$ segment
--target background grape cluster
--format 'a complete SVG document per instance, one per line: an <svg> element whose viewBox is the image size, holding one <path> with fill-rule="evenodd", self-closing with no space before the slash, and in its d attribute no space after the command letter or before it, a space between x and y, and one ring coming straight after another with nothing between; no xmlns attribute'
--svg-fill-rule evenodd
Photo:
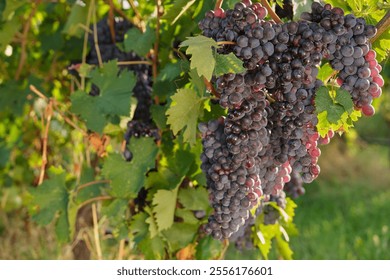
<svg viewBox="0 0 390 280"><path fill-rule="evenodd" d="M135 110L133 118L127 124L127 128L124 137L126 144L123 154L126 160L129 161L132 159L132 154L128 147L131 137L150 137L159 138L157 129L152 120L150 112L150 107L152 104L152 87L151 68L148 64L137 64L125 65L120 66L121 71L125 69L129 70L136 74L137 82L133 90L134 95L137 100L137 106ZM89 65L99 65L99 54L102 62L107 62L115 59L119 62L133 62L146 60L132 51L128 52L120 49L117 43L123 43L126 32L132 28L136 28L130 22L118 17L113 21L114 31L114 37L112 33L111 34L108 17L101 20L96 24L96 29L98 41L96 43L93 34L89 34L88 41L90 48L86 61ZM99 95L99 88L92 84L89 94L93 96ZM96 44L100 50L97 52Z"/></svg>
<svg viewBox="0 0 390 280"><path fill-rule="evenodd" d="M250 224L250 210L262 203L275 200L279 206L284 208L286 203L284 190L293 197L305 193L301 183L310 183L319 175L320 169L317 163L321 152L318 145L328 143L335 133L331 131L322 139L316 129L318 122L315 103L316 92L323 84L317 77L320 64L326 58L334 70L338 71L337 83L350 94L355 107L368 117L375 113L371 104L373 99L380 96L383 80L380 74L381 67L375 59L375 52L370 49L370 40L376 33L376 28L351 14L345 16L342 9L313 2L311 13L306 12L301 15L301 20L297 22L279 23L264 20L268 12L260 3L253 4L247 0L238 3L231 9L225 11L220 8L207 12L204 19L200 21L199 26L205 36L212 38L223 45L217 51L224 54L233 53L242 60L246 71L240 74L226 74L216 78L215 83L220 105L227 110L227 116L199 126L203 140L202 169L206 175L210 198L214 210L203 230L217 239L237 238L237 232L245 233L245 227ZM267 223L274 223L279 215L266 205L258 208L266 214Z"/></svg>

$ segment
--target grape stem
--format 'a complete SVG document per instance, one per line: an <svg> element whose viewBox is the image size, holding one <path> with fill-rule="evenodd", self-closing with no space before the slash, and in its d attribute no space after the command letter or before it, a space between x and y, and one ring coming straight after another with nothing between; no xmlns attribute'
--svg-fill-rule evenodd
<svg viewBox="0 0 390 280"><path fill-rule="evenodd" d="M78 209L80 209L85 206L93 202L106 200L110 200L114 199L113 197L109 196L97 196L99 197L94 197L85 201L78 206Z"/></svg>
<svg viewBox="0 0 390 280"><path fill-rule="evenodd" d="M15 80L19 80L22 70L24 69L24 65L27 57L27 51L26 51L28 39L27 37L30 30L32 19L35 15L37 10L37 6L40 4L41 0L37 0L39 1L35 1L35 5L33 5L32 9L26 22L23 28L23 30L21 38L21 53L19 62L17 70L15 74Z"/></svg>
<svg viewBox="0 0 390 280"><path fill-rule="evenodd" d="M387 30L390 25L390 9L383 18L378 22L376 26L377 30L377 32L375 36L370 40L371 42L372 43L381 36L383 32Z"/></svg>
<svg viewBox="0 0 390 280"><path fill-rule="evenodd" d="M92 181L78 186L77 188L77 192L81 191L80 190L93 185L98 184L109 183L112 181L108 180L95 180L97 181Z"/></svg>
<svg viewBox="0 0 390 280"><path fill-rule="evenodd" d="M217 0L215 6L214 10L215 10L222 7L223 0Z"/></svg>
<svg viewBox="0 0 390 280"><path fill-rule="evenodd" d="M88 136L88 134L86 131L79 127L71 120L66 116L58 106L58 101L53 98L48 98L33 85L30 85L29 87L31 91L41 98L48 102L50 102L50 100L52 100L54 108L61 116L64 120L66 122L74 128L80 131L83 135L84 136Z"/></svg>
<svg viewBox="0 0 390 280"><path fill-rule="evenodd" d="M145 61L142 60L138 61L119 61L118 60L117 65L137 65L139 64L152 65L153 63L149 61Z"/></svg>
<svg viewBox="0 0 390 280"><path fill-rule="evenodd" d="M213 95L217 97L218 98L220 98L220 95L215 89L211 82L206 79L207 78L204 78L204 82L208 91L210 91L212 94Z"/></svg>
<svg viewBox="0 0 390 280"><path fill-rule="evenodd" d="M217 42L217 45L236 45L236 43L231 41L221 41Z"/></svg>
<svg viewBox="0 0 390 280"><path fill-rule="evenodd" d="M110 6L108 18L109 24L110 33L111 37L113 43L116 43L115 34L115 30L114 23L115 25L114 10L114 5L112 0L109 0L109 6Z"/></svg>
<svg viewBox="0 0 390 280"><path fill-rule="evenodd" d="M277 23L282 23L282 21L279 17L273 10L267 0L261 0L261 4L266 8L271 18Z"/></svg>
<svg viewBox="0 0 390 280"><path fill-rule="evenodd" d="M93 34L94 44L97 55L99 66L100 67L104 66L103 65L103 61L101 56L100 47L98 41L97 27L96 16L97 11L96 9L96 5L95 1L91 1L91 5L93 6L92 11L93 9L92 15L93 13Z"/></svg>

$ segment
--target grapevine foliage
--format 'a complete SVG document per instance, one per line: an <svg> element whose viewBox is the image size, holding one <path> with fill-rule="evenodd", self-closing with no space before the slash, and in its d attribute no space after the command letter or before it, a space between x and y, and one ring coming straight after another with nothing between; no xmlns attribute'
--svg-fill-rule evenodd
<svg viewBox="0 0 390 280"><path fill-rule="evenodd" d="M289 237L298 233L293 221L296 205L293 200L305 192L303 185L320 175L317 160L320 155L319 145L328 143L336 132L347 132L362 115L374 115L373 99L380 97L383 84L380 62L386 58L390 35L388 30L375 39L375 26L385 15L384 1L330 1L333 6L303 1L300 5L301 20L292 14L291 1L279 1L276 11L286 22L276 23L261 4L248 1L225 0L222 8L215 7L213 1L166 1L156 8L154 1L139 1L136 8L117 4L101 4L96 1L69 1L65 4L0 0L0 58L3 62L0 66L0 195L18 198L15 203L1 202L9 213L25 207L33 221L42 226L54 223L58 242L73 244L80 242L80 233L99 228L105 258L111 258L110 251L117 246L127 246L133 258L156 259L213 259L230 258L224 253L240 251L241 257L268 259L273 245L282 259L293 259L293 253L289 246ZM84 209L96 214L98 220L80 229ZM37 60L38 54L45 59Z"/></svg>

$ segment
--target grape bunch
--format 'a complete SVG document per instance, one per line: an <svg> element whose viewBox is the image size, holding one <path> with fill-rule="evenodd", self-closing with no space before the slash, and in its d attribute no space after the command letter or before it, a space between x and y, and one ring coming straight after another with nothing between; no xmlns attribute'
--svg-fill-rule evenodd
<svg viewBox="0 0 390 280"><path fill-rule="evenodd" d="M375 27L368 25L360 18L344 14L341 9L313 2L311 13L302 13L302 20L295 22L279 23L264 20L268 11L259 3L253 4L247 0L235 4L233 9L225 10L219 8L207 12L199 24L202 34L223 44L217 51L223 54L233 53L242 60L246 71L240 74L226 74L215 78L215 86L218 93L220 105L228 110L226 116L199 126L202 136L203 149L201 167L206 175L210 198L214 210L203 230L217 239L227 239L235 236L238 231L242 232L249 223L249 210L265 201L275 200L283 206L284 189L293 196L304 193L302 183L310 183L320 174L318 159L321 154L318 144L327 144L335 133L331 131L322 139L316 129L318 121L316 113L315 100L316 92L323 84L317 77L322 59L328 59L333 69L338 71L338 84L350 93L356 108L368 116L373 114L372 99L380 96L383 80L379 74L381 69L375 58L375 52L370 49L369 39L375 35L376 31Z"/></svg>
<svg viewBox="0 0 390 280"><path fill-rule="evenodd" d="M132 154L127 147L129 142L132 137L150 137L159 138L158 131L151 118L150 107L152 104L152 97L151 99L152 87L151 70L149 65L141 64L135 64L131 65L120 65L120 71L126 69L132 71L136 74L137 80L136 84L133 90L134 95L137 100L137 106L135 110L133 118L127 124L127 128L124 137L126 145L123 155L128 162L132 159ZM143 59L133 52L126 52L120 49L116 44L124 41L125 35L128 30L135 27L129 22L120 18L115 18L113 23L114 27L114 38L110 31L108 19L104 18L96 24L96 29L98 41L97 42L99 53L95 46L95 42L93 34L89 35L88 40L90 51L87 56L86 61L88 64L99 65L99 60L98 56L100 55L102 62L106 62L115 59L119 62L124 61L142 61ZM99 88L92 84L89 95L95 96L99 95Z"/></svg>
<svg viewBox="0 0 390 280"><path fill-rule="evenodd" d="M344 11L340 8L333 8L328 4L324 5L314 2L311 13L303 13L302 18L319 24L328 32L333 34L334 39L330 42L327 48L327 56L333 69L340 71L338 74L338 83L341 87L349 92L356 107L360 109L365 116L372 116L375 112L374 108L371 104L374 98L378 98L382 93L381 88L384 83L383 79L379 73L382 69L376 60L376 52L370 49L370 39L374 37L377 31L374 25L367 25L363 18L357 18L352 14L344 15Z"/></svg>

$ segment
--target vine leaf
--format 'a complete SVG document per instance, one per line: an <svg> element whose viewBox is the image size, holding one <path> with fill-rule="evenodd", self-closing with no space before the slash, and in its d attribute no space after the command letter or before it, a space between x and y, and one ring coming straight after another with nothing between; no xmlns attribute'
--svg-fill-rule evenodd
<svg viewBox="0 0 390 280"><path fill-rule="evenodd" d="M199 188L194 188L180 189L178 197L179 201L186 209L191 210L205 210L209 208L209 201L208 197L209 197L207 190L204 188L197 187Z"/></svg>
<svg viewBox="0 0 390 280"><path fill-rule="evenodd" d="M50 167L48 174L50 179L44 181L39 187L30 189L32 199L30 204L32 212L32 219L40 225L48 225L52 220L56 220L55 228L56 236L60 242L67 242L70 238L70 226L68 218L68 212L69 194L65 183L66 181L66 174L63 169L59 168Z"/></svg>
<svg viewBox="0 0 390 280"><path fill-rule="evenodd" d="M71 96L72 106L71 111L80 115L83 120L85 121L88 128L101 134L109 116L126 116L130 114L132 90L136 82L136 78L134 74L126 70L121 72L118 76L119 69L115 61L111 61L104 64L102 68L96 69L91 72L91 81L99 87L100 91L100 96L91 96L82 91L77 91Z"/></svg>
<svg viewBox="0 0 390 280"><path fill-rule="evenodd" d="M8 24L3 25L1 29L0 28L0 33L2 34L0 37L0 51L3 52L8 44L10 43L19 29L21 24L19 19L16 15L6 23ZM8 7L8 2L7 5Z"/></svg>
<svg viewBox="0 0 390 280"><path fill-rule="evenodd" d="M172 130L174 134L177 134L180 130L184 130L183 136L185 142L188 142L192 145L194 145L196 141L197 120L200 115L202 111L202 99L198 97L196 91L192 89L178 89L176 93L172 97L172 102L166 113L168 117L167 124L170 124Z"/></svg>
<svg viewBox="0 0 390 280"><path fill-rule="evenodd" d="M149 228L150 238L153 238L157 236L159 232L158 231L158 227L154 217L153 214L152 210L148 207L145 207L145 212L150 216L145 220L148 225L149 223Z"/></svg>
<svg viewBox="0 0 390 280"><path fill-rule="evenodd" d="M191 1L185 0L179 0L174 2L173 7L172 5L169 9L168 8L166 13L162 18L162 19L166 19L171 25L174 25L177 20L194 4L196 0L189 0Z"/></svg>
<svg viewBox="0 0 390 280"><path fill-rule="evenodd" d="M316 109L318 116L318 121L317 128L320 135L324 137L328 132L331 129L335 131L341 130L348 131L350 127L353 127L353 122L357 120L360 115L360 111L355 111L353 105L354 107L351 97L349 93L343 89L339 88L330 91L327 87L321 87L318 91L315 100Z"/></svg>
<svg viewBox="0 0 390 280"><path fill-rule="evenodd" d="M283 259L288 260L292 260L293 251L292 250L290 247L288 242L284 240L280 234L279 234L275 236L276 244L277 248Z"/></svg>
<svg viewBox="0 0 390 280"><path fill-rule="evenodd" d="M72 104L71 111L74 113L79 114L86 124L87 128L98 133L102 133L103 129L105 126L107 121L105 116L101 113L97 105L97 99L92 97L88 95L82 91L77 91L72 94L71 99Z"/></svg>
<svg viewBox="0 0 390 280"><path fill-rule="evenodd" d="M176 205L177 195L179 187L174 188L176 189L170 190L158 190L155 194L153 198L154 211L156 223L157 223L158 229L160 231L170 228L172 225L174 220L174 216Z"/></svg>
<svg viewBox="0 0 390 280"><path fill-rule="evenodd" d="M134 242L138 244L139 243L146 238L147 238L148 232L148 225L146 222L147 217L148 219L148 214L144 212L140 212L132 217L132 219L130 223L130 228L132 235L133 233L133 238Z"/></svg>
<svg viewBox="0 0 390 280"><path fill-rule="evenodd" d="M71 36L80 37L84 34L85 31L81 28L79 27L86 24L88 14L88 10L84 5L83 7L82 2L76 1L73 5L70 14L66 23L63 29L63 33Z"/></svg>
<svg viewBox="0 0 390 280"><path fill-rule="evenodd" d="M143 239L138 245L139 248L144 255L145 259L152 260L160 260L164 258L165 250L165 246L164 242L162 238L158 236L154 236L156 237L150 239L148 238Z"/></svg>
<svg viewBox="0 0 390 280"><path fill-rule="evenodd" d="M207 80L211 80L214 69L216 63L212 48L218 48L217 44L214 40L201 35L194 37L187 37L187 39L181 43L180 47L188 47L186 53L192 55L190 68L192 69L196 68L199 76L204 76Z"/></svg>
<svg viewBox="0 0 390 280"><path fill-rule="evenodd" d="M261 253L265 259L268 259L268 256L272 246L272 239L278 234L279 230L279 224L265 225L261 223L256 227L252 230L254 230L254 245L258 247Z"/></svg>
<svg viewBox="0 0 390 280"><path fill-rule="evenodd" d="M119 239L125 239L128 235L128 231L126 222L125 218L125 214L128 207L128 201L129 200L125 199L118 198L113 200L108 204L104 204L102 208L102 214L106 216L108 218L110 225L114 228L113 235Z"/></svg>
<svg viewBox="0 0 390 280"><path fill-rule="evenodd" d="M132 28L126 33L124 41L124 47L126 52L134 51L137 54L142 57L146 55L150 50L151 49L154 42L155 42L156 38L155 32L149 27L151 26L147 26L146 30L143 34L139 29L135 28Z"/></svg>
<svg viewBox="0 0 390 280"><path fill-rule="evenodd" d="M333 70L329 63L326 63L320 67L318 74L318 79L320 79L322 81L326 82L331 78L335 71L336 70Z"/></svg>
<svg viewBox="0 0 390 280"><path fill-rule="evenodd" d="M192 242L194 238L198 228L198 225L194 224L178 223L174 223L170 228L162 232L167 241L172 249L172 251L176 251L180 249L185 247Z"/></svg>
<svg viewBox="0 0 390 280"><path fill-rule="evenodd" d="M214 75L216 76L220 76L224 74L231 73L235 73L233 74L245 72L246 70L243 66L243 62L232 53L230 53L226 55L220 54L216 54L216 65L214 71Z"/></svg>
<svg viewBox="0 0 390 280"><path fill-rule="evenodd" d="M129 163L124 161L120 155L114 154L109 155L104 163L102 173L106 178L111 180L112 194L113 195L119 198L135 198L145 182L145 176L149 169L153 168L155 165L155 159L157 155L158 149L152 138L142 138L136 139L136 138L131 141L129 149L133 152L133 160Z"/></svg>
<svg viewBox="0 0 390 280"><path fill-rule="evenodd" d="M199 240L197 247L196 248L196 258L199 260L203 260L216 259L221 253L223 245L220 241L214 239L210 236L207 236Z"/></svg>
<svg viewBox="0 0 390 280"><path fill-rule="evenodd" d="M105 63L102 68L96 68L91 73L91 81L98 86L100 90L100 94L97 98L98 106L102 113L113 115L129 115L132 90L136 83L136 78L133 72L130 72L126 70L122 71L118 74L119 71L116 60L112 60L112 61Z"/></svg>
<svg viewBox="0 0 390 280"><path fill-rule="evenodd" d="M185 209L177 208L176 208L175 212L175 216L180 218L182 219L184 223L193 224L199 224L199 221L195 216L193 212L193 211Z"/></svg>

